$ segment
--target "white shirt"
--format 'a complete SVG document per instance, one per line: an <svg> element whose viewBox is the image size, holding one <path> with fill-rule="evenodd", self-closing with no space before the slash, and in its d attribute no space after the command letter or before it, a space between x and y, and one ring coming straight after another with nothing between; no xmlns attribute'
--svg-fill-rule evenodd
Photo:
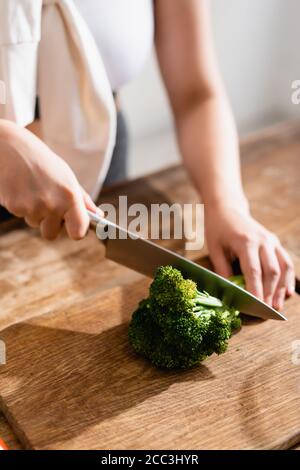
<svg viewBox="0 0 300 470"><path fill-rule="evenodd" d="M22 126L26 126L34 120L36 96L40 98L41 124L44 142L70 165L82 185L92 196L96 196L107 173L115 142L116 128L116 111L111 88L99 50L89 29L72 0L0 0L0 79L6 90L6 103L0 103L0 118L11 120Z"/></svg>
<svg viewBox="0 0 300 470"><path fill-rule="evenodd" d="M74 0L74 2L87 24L94 37L100 52L112 89L115 91L135 76L143 65L150 52L153 42L154 30L153 7L153 0Z"/></svg>

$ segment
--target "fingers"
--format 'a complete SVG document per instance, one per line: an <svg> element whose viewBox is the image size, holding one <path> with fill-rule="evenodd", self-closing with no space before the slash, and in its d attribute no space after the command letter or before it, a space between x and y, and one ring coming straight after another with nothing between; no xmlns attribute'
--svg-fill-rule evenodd
<svg viewBox="0 0 300 470"><path fill-rule="evenodd" d="M284 282L284 276L281 276L281 279L279 284L276 289L276 291L273 298L272 303L271 305L277 310L281 310L283 307L286 296L286 288Z"/></svg>
<svg viewBox="0 0 300 470"><path fill-rule="evenodd" d="M63 205L61 203L54 206L54 210L50 211L45 209L43 214L39 213L34 213L25 217L26 223L31 227L36 228L40 227L42 237L48 240L52 240L56 239L60 232L65 221L67 233L70 238L76 240L82 239L87 233L89 225L89 220L86 209L96 212L103 216L102 211L96 206L89 195L82 189L78 187L78 191L74 190L72 194L65 198L65 201L68 201L65 213L62 209Z"/></svg>
<svg viewBox="0 0 300 470"><path fill-rule="evenodd" d="M271 236L260 245L253 243L246 243L239 253L239 258L242 271L245 277L246 287L250 292L273 307L278 310L282 309L286 296L292 295L295 289L295 275L292 262L289 256L279 242L274 242Z"/></svg>
<svg viewBox="0 0 300 470"><path fill-rule="evenodd" d="M69 237L74 240L79 240L85 237L87 233L90 223L88 215L83 201L79 198L77 202L65 213L64 218L66 229Z"/></svg>
<svg viewBox="0 0 300 470"><path fill-rule="evenodd" d="M289 256L280 244L276 249L277 258L279 263L280 269L280 277L274 294L273 301L273 307L278 310L282 309L284 302L285 298L290 296L294 293L295 289L295 275L293 265L291 260Z"/></svg>
<svg viewBox="0 0 300 470"><path fill-rule="evenodd" d="M276 248L276 251L281 269L281 270L284 274L284 278L286 289L286 293L288 297L289 297L295 293L295 289L296 277L293 263L289 255L284 248L280 245Z"/></svg>
<svg viewBox="0 0 300 470"><path fill-rule="evenodd" d="M47 240L55 240L59 234L61 230L63 223L63 219L59 216L55 214L51 214L41 221L40 225L40 229L42 237Z"/></svg>
<svg viewBox="0 0 300 470"><path fill-rule="evenodd" d="M47 240L55 240L59 234L65 221L65 224L67 233L70 239L79 240L86 236L89 226L89 219L83 202L79 200L63 215L61 215L54 213L47 215L39 224L42 237ZM38 227L37 222L30 220L30 226Z"/></svg>
<svg viewBox="0 0 300 470"><path fill-rule="evenodd" d="M43 237L49 240L54 240L58 235L65 221L66 230L69 237L74 240L80 240L86 236L89 226L89 218L87 214L86 209L96 212L103 216L103 213L94 203L89 194L84 191L83 188L79 188L78 192L74 191L72 199L71 207L67 210L63 216L51 215L44 219L41 224L41 233Z"/></svg>
<svg viewBox="0 0 300 470"><path fill-rule="evenodd" d="M85 205L86 208L91 211L97 213L101 216L104 216L104 214L102 210L95 204L89 194L82 188L82 193Z"/></svg>
<svg viewBox="0 0 300 470"><path fill-rule="evenodd" d="M26 216L24 219L27 225L32 228L38 228L40 226L42 219L41 215L40 217L38 217Z"/></svg>
<svg viewBox="0 0 300 470"><path fill-rule="evenodd" d="M216 273L226 278L230 277L233 274L230 261L228 259L222 247L220 246L210 247L210 257L212 261Z"/></svg>
<svg viewBox="0 0 300 470"><path fill-rule="evenodd" d="M246 289L261 300L264 298L263 291L262 274L261 261L259 255L259 246L253 243L246 243L242 250L238 253L241 269L244 275L246 283Z"/></svg>
<svg viewBox="0 0 300 470"><path fill-rule="evenodd" d="M272 306L273 302L274 294L278 285L281 273L281 268L275 251L273 245L266 244L261 247L260 252L260 256L262 268L263 285L264 295L264 301Z"/></svg>

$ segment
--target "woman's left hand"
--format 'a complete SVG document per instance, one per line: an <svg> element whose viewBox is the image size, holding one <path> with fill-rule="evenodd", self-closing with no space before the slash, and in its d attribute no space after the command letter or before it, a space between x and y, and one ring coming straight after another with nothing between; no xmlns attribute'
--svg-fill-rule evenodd
<svg viewBox="0 0 300 470"><path fill-rule="evenodd" d="M231 205L222 204L205 207L205 220L206 238L211 259L217 273L225 277L232 275L231 264L235 257L239 260L242 272L245 278L247 290L278 310L282 309L285 298L291 296L295 289L295 275L292 261L276 236L252 218L247 208Z"/></svg>

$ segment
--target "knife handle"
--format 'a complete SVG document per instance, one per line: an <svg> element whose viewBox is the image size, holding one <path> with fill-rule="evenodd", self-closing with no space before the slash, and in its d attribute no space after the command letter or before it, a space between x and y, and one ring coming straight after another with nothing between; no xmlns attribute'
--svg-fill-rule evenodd
<svg viewBox="0 0 300 470"><path fill-rule="evenodd" d="M131 238L139 238L136 234L130 232L124 229L115 223L101 216L96 213L87 210L87 213L90 219L90 226L96 229L96 233L99 239L105 244L109 238L109 228L113 229L113 234L114 238L118 236L121 238L126 238L130 235ZM102 238L103 233L107 232L105 238ZM123 236L119 235L122 233Z"/></svg>
<svg viewBox="0 0 300 470"><path fill-rule="evenodd" d="M95 213L88 210L87 209L87 213L89 217L90 221L90 226L95 229L97 235L97 237L99 232L98 231L100 227L100 230L105 232L108 228L109 223L108 222L104 217L102 217ZM107 242L107 239L102 239L100 236L100 240L105 246Z"/></svg>
<svg viewBox="0 0 300 470"><path fill-rule="evenodd" d="M92 212L89 210L87 210L87 213L90 219L90 223L95 229L100 224L103 228L108 227L112 227L116 229L120 229L120 227L113 222L101 216L96 213Z"/></svg>
<svg viewBox="0 0 300 470"><path fill-rule="evenodd" d="M100 224L104 226L108 225L108 223L106 219L95 213L88 210L87 209L87 213L90 219L90 223L92 227L96 228L98 224Z"/></svg>

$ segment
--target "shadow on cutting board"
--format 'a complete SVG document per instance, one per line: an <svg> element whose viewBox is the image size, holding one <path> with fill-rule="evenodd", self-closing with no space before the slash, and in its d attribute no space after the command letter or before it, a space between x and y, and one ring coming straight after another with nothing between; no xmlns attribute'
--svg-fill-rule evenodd
<svg viewBox="0 0 300 470"><path fill-rule="evenodd" d="M196 382L210 380L213 376L207 367L203 365L190 371L168 372L156 369L143 359L136 356L128 344L127 333L127 324L119 325L97 335L57 329L26 323L22 323L9 328L1 334L7 345L7 365L0 376L0 385L3 409L15 432L26 447L43 448L51 448L51 444L63 443L78 436L87 428L92 427L112 418L166 391L175 383L187 382Z"/></svg>

